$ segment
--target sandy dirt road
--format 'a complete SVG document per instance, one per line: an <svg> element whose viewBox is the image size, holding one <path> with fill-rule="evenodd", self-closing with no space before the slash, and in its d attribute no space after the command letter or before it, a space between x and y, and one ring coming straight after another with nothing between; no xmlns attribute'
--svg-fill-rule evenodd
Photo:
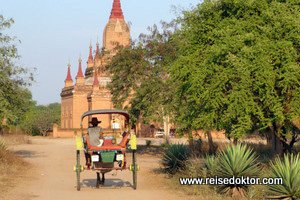
<svg viewBox="0 0 300 200"><path fill-rule="evenodd" d="M122 171L118 171L116 176L114 171L106 174L106 181L105 186L98 189L95 188L96 180L96 172L85 171L81 175L82 188L80 192L76 191L76 178L75 174L72 170L75 163L75 143L73 139L35 139L31 140L33 144L21 145L10 148L24 158L27 162L31 164L31 169L24 169L24 178L16 184L14 188L6 195L2 196L0 194L0 199L7 200L81 200L90 199L113 200L157 200L164 199L162 200L190 199L181 193L167 190L163 180L163 175L154 172L159 166L158 157L151 156L145 154L136 156L141 169L138 173L138 190L132 190L132 173L128 170ZM128 163L131 163L131 154L127 154ZM81 164L84 165L84 157L81 153Z"/></svg>

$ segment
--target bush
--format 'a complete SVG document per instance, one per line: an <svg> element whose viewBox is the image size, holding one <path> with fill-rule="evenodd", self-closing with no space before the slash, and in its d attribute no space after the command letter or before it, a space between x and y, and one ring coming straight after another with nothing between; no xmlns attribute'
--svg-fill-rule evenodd
<svg viewBox="0 0 300 200"><path fill-rule="evenodd" d="M151 146L152 141L150 140L146 140L146 146L149 147Z"/></svg>
<svg viewBox="0 0 300 200"><path fill-rule="evenodd" d="M32 107L32 110L22 122L20 126L21 126L22 130L26 133L33 136L38 135L47 136L47 132L51 130L53 126L53 124L59 124L60 122L60 117L61 113L60 109L60 104L56 103L52 103L54 104L50 104L47 106L41 106L41 105Z"/></svg>
<svg viewBox="0 0 300 200"><path fill-rule="evenodd" d="M203 143L201 139L199 139L194 141L193 141L192 145L190 145L191 150L194 156L197 157L201 156L203 152L202 153L202 149Z"/></svg>
<svg viewBox="0 0 300 200"><path fill-rule="evenodd" d="M270 164L271 168L271 177L278 178L282 178L283 180L283 184L281 185L269 185L267 186L270 194L274 199L288 199L292 200L296 199L300 199L300 157L298 153L298 155L290 154L286 154L283 160L277 157L273 163L272 160Z"/></svg>
<svg viewBox="0 0 300 200"><path fill-rule="evenodd" d="M256 153L245 145L237 144L239 145L235 145L227 146L226 149L222 151L215 156L207 156L206 165L205 163L209 175L227 178L236 177L256 177L259 175L260 167L258 166ZM233 196L246 197L246 190L248 187L248 185L233 185L229 184L227 185L223 185L219 186L219 191Z"/></svg>
<svg viewBox="0 0 300 200"><path fill-rule="evenodd" d="M160 147L164 148L168 148L169 146L170 145L166 143L162 143L161 142Z"/></svg>
<svg viewBox="0 0 300 200"><path fill-rule="evenodd" d="M174 174L180 170L180 169L184 169L186 166L186 162L188 159L190 155L190 154L186 146L182 144L172 144L174 145L169 145L165 151L162 158L162 164L164 168L164 169L167 173Z"/></svg>

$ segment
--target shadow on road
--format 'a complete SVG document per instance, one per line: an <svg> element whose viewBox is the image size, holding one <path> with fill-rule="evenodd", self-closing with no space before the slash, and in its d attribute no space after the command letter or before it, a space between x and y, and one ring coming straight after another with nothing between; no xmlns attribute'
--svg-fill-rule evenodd
<svg viewBox="0 0 300 200"><path fill-rule="evenodd" d="M35 153L37 152L26 150L17 150L19 151L14 151L14 153L24 158L28 158L41 157L41 156L46 157L43 155Z"/></svg>
<svg viewBox="0 0 300 200"><path fill-rule="evenodd" d="M124 181L120 179L105 179L105 185L99 188L112 189L128 187L133 187L131 183L127 181ZM90 187L95 188L96 184L96 177L95 175L95 179L85 179L83 180L81 185L84 187Z"/></svg>
<svg viewBox="0 0 300 200"><path fill-rule="evenodd" d="M138 149L137 152L139 155L143 155L146 154L154 156L161 155L162 155L163 151L164 151L164 147L158 146L150 146L142 145L138 145L137 148Z"/></svg>

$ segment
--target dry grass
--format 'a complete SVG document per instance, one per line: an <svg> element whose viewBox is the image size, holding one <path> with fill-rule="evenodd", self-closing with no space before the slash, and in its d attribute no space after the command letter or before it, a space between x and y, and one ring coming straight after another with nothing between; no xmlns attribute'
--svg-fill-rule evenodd
<svg viewBox="0 0 300 200"><path fill-rule="evenodd" d="M3 194L9 190L9 189L14 187L15 183L17 183L18 178L20 178L21 172L25 169L29 167L29 164L25 163L22 158L16 155L7 149L5 142L1 139L5 138L4 140L8 139L8 137L2 137L0 139L0 194ZM20 144L20 142L26 142L30 141L24 138L20 139L19 137L9 137L10 139L8 140L10 144L11 144L11 142Z"/></svg>
<svg viewBox="0 0 300 200"><path fill-rule="evenodd" d="M10 145L27 144L31 144L31 140L30 140L29 136L22 134L5 134L7 135L2 135L0 136L0 140L4 142L6 145Z"/></svg>
<svg viewBox="0 0 300 200"><path fill-rule="evenodd" d="M275 157L277 156L274 154L271 146L264 143L256 142L257 143L247 142L243 141L242 144L247 144L247 146L253 149L253 151L257 153L258 156L259 154L259 162L266 164ZM196 152L197 155L194 157L205 157L206 153L207 155L209 151L209 146L207 141L203 141L200 148L201 148L201 153ZM219 152L225 149L227 146L233 144L231 143L218 141L213 144L217 146L216 152ZM297 143L294 147L294 149L296 152L300 152L300 144Z"/></svg>
<svg viewBox="0 0 300 200"><path fill-rule="evenodd" d="M201 170L204 165L204 158L196 158L189 160L187 168L187 170L183 171L180 172L173 176L169 177L169 179L164 180L168 183L164 185L168 185L172 190L177 191L181 191L186 194L192 197L192 199L207 200L229 200L233 199L231 197L227 197L223 195L218 193L214 187L207 185L181 185L179 179L181 177L204 177L203 171Z"/></svg>
<svg viewBox="0 0 300 200"><path fill-rule="evenodd" d="M165 148L164 147L151 145L151 146L142 145L138 145L137 149L138 147L138 149L137 153L142 155L145 154L156 156L159 156L157 155L161 156L163 151L164 151Z"/></svg>

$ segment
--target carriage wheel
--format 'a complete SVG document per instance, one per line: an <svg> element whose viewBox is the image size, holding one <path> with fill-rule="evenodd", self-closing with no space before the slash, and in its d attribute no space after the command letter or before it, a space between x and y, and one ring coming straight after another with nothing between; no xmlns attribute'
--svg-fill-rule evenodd
<svg viewBox="0 0 300 200"><path fill-rule="evenodd" d="M77 191L80 191L80 175L81 171L80 160L80 152L78 149L76 152L76 168L77 182Z"/></svg>
<svg viewBox="0 0 300 200"><path fill-rule="evenodd" d="M136 191L137 187L137 169L136 158L136 154L135 150L133 150L132 154L133 158L132 156L132 162L133 170L132 168L133 176L133 189L135 189Z"/></svg>

